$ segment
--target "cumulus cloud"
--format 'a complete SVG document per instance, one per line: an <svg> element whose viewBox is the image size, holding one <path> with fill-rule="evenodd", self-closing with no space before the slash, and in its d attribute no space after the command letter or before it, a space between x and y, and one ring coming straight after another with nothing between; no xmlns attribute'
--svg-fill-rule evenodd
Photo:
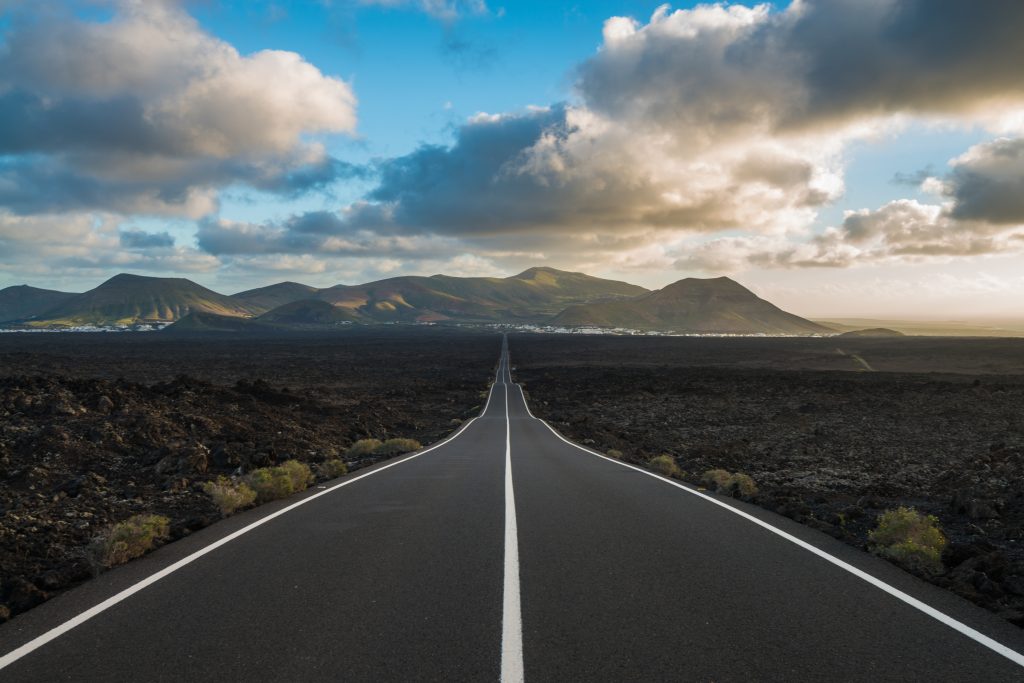
<svg viewBox="0 0 1024 683"><path fill-rule="evenodd" d="M53 276L55 272L65 276L102 276L112 269L160 272L206 272L217 269L222 262L217 258L192 247L175 245L174 239L168 233L148 233L122 226L122 217L108 214L45 214L22 216L0 211L0 270L21 275Z"/></svg>
<svg viewBox="0 0 1024 683"><path fill-rule="evenodd" d="M962 220L975 220L1004 225L1024 225L1024 138L1000 138L991 142L974 146L964 154L953 161L953 169L945 181L937 183L940 190L954 201L952 217Z"/></svg>
<svg viewBox="0 0 1024 683"><path fill-rule="evenodd" d="M769 7L716 4L675 11L663 6L645 23L623 16L606 21L601 48L575 70L575 101L514 114L478 115L458 129L451 146L425 146L410 154L378 163L379 184L347 217L354 225L396 234L436 234L524 243L531 249L618 253L628 241L640 253L652 243L676 242L689 234L741 230L754 241L806 234L822 208L844 193L844 153L850 142L896 130L912 117L977 122L1024 109L1024 80L1018 68L1024 49L1007 26L1024 17L1021 3L997 2L980 9L972 3L881 0L799 0L780 12ZM804 247L792 259L844 264L850 261L846 239ZM966 162L948 181L968 192ZM909 226L905 235L892 237L907 251L931 248L907 243L914 231ZM965 194L958 211L970 210ZM943 215L941 222L968 217Z"/></svg>
<svg viewBox="0 0 1024 683"><path fill-rule="evenodd" d="M955 257L1016 253L1024 252L1024 225L999 225L982 221L958 219L953 204L937 205L903 199L890 202L875 210L867 209L847 212L842 223L806 240L768 239L748 236L724 238L685 245L677 249L678 257L674 264L677 268L713 272L738 272L752 267L773 268L840 267L866 264L944 260Z"/></svg>
<svg viewBox="0 0 1024 683"><path fill-rule="evenodd" d="M272 191L291 192L322 185L345 170L309 135L354 132L356 99L348 83L325 75L294 52L267 50L243 56L229 44L203 31L178 3L162 0L118 0L109 21L87 21L47 4L14 12L0 55L0 156L0 204L19 212L91 210L201 216L216 209L216 189L236 182Z"/></svg>

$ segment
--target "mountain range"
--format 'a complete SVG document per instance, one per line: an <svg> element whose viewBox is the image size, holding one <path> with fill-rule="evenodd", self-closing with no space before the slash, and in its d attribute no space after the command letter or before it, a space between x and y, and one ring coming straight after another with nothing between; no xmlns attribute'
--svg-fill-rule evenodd
<svg viewBox="0 0 1024 683"><path fill-rule="evenodd" d="M320 289L293 282L285 282L226 296L185 279L120 274L89 291L77 294L19 286L0 290L0 322L38 328L125 325L171 321L179 331L240 331L264 329L313 328L345 324L404 323L521 323L706 333L809 335L832 333L831 329L779 309L728 278L700 279L686 278L655 292L624 282L538 266L509 277L401 276L359 285L341 285Z"/></svg>

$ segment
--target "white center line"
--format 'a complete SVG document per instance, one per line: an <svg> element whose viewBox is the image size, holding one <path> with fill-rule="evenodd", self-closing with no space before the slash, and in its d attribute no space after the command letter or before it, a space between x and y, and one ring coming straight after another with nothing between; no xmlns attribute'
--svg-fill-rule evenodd
<svg viewBox="0 0 1024 683"><path fill-rule="evenodd" d="M504 683L519 683L524 681L520 579L516 516L511 463L510 432L510 421L508 407L508 384L511 379L508 369L507 350L503 355L504 371L502 379L505 391L506 435L505 470L505 544L501 670L500 680Z"/></svg>

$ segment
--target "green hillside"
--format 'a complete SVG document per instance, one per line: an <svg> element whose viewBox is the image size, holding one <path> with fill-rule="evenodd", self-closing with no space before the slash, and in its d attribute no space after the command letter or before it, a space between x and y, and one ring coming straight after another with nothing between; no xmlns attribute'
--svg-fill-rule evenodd
<svg viewBox="0 0 1024 683"><path fill-rule="evenodd" d="M287 303L259 316L256 320L261 323L291 326L303 326L336 325L360 320L360 316L351 310L337 307L325 301L308 299Z"/></svg>
<svg viewBox="0 0 1024 683"><path fill-rule="evenodd" d="M661 289L629 300L570 306L551 320L552 324L568 326L588 326L697 333L744 334L819 334L833 332L829 328L791 314L758 297L738 283L725 277L710 279L686 278Z"/></svg>
<svg viewBox="0 0 1024 683"><path fill-rule="evenodd" d="M339 286L319 291L319 298L340 307L351 310L368 320L418 322L451 320L489 322L504 321L540 321L555 314L571 303L613 300L642 294L648 290L631 284L548 268L532 268L517 275L505 278L455 277L442 275L397 277L356 286Z"/></svg>
<svg viewBox="0 0 1024 683"><path fill-rule="evenodd" d="M258 313L267 312L279 307L293 302L315 298L320 290L300 283L290 282L283 282L242 292L229 296L239 304Z"/></svg>
<svg viewBox="0 0 1024 683"><path fill-rule="evenodd" d="M40 315L77 295L72 293L37 288L26 285L20 285L5 288L0 291L0 323L30 319Z"/></svg>
<svg viewBox="0 0 1024 683"><path fill-rule="evenodd" d="M240 317L252 316L254 310L226 296L214 292L186 279L176 278L159 278L120 274L87 292L73 296L34 320L33 325L102 325L160 321L168 322L177 320L194 311Z"/></svg>

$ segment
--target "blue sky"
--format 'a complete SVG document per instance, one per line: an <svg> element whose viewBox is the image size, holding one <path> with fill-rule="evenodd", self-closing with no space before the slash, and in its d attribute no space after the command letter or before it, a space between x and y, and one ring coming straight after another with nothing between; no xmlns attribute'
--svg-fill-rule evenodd
<svg viewBox="0 0 1024 683"><path fill-rule="evenodd" d="M659 286L686 276L730 275L770 298L807 315L1017 316L1024 283L1022 264L1024 159L1024 78L1012 66L1022 55L1013 34L1017 5L880 0L868 7L854 0L807 0L800 6L635 2L485 2L481 0L324 0L312 2L217 0L46 0L33 5L0 2L0 119L8 123L0 141L0 286L22 283L85 289L120 271L185 276L226 292L288 278L322 286L402 274L507 275L537 263Z"/></svg>

